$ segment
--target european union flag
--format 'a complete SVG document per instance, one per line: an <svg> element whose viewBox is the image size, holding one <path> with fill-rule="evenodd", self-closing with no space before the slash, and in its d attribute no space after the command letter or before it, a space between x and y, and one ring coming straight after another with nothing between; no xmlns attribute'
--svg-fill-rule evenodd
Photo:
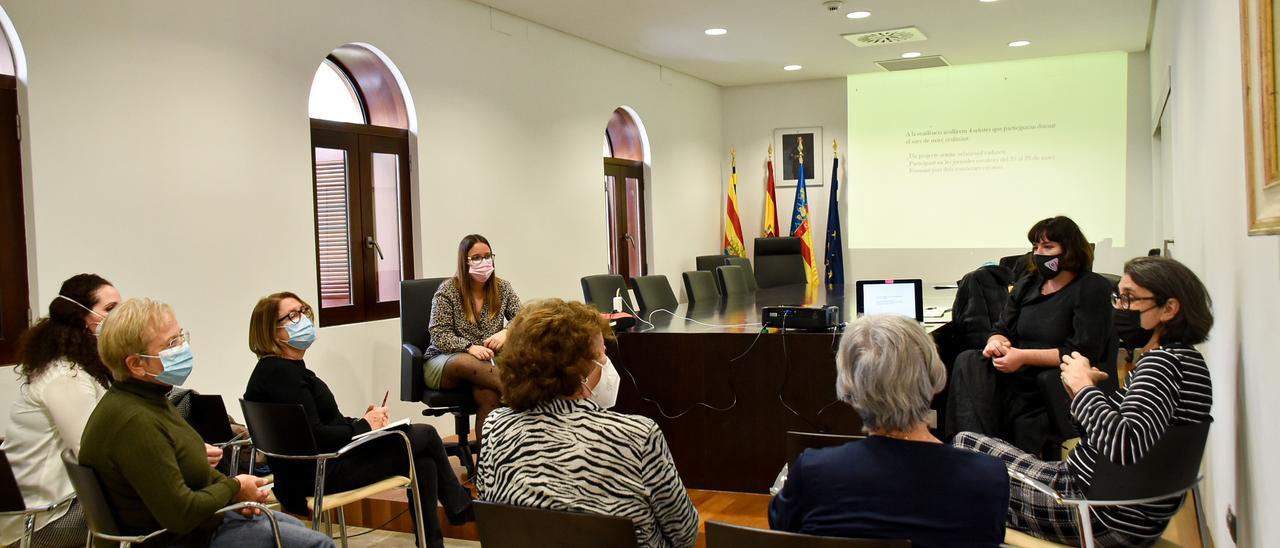
<svg viewBox="0 0 1280 548"><path fill-rule="evenodd" d="M844 285L844 276L842 244L842 239L838 201L838 180L837 176L839 157L833 159L828 216L826 234L825 276L828 289Z"/></svg>

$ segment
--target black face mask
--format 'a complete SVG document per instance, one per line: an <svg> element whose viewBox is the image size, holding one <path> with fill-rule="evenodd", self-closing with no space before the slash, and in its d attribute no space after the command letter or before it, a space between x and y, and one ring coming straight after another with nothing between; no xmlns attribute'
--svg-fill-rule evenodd
<svg viewBox="0 0 1280 548"><path fill-rule="evenodd" d="M1046 280L1056 277L1060 272L1061 255L1044 255L1034 254L1033 259L1037 271L1042 278Z"/></svg>
<svg viewBox="0 0 1280 548"><path fill-rule="evenodd" d="M1141 327L1141 315L1143 311L1120 309L1113 309L1113 324L1123 348L1140 348L1150 342L1154 329L1145 329Z"/></svg>

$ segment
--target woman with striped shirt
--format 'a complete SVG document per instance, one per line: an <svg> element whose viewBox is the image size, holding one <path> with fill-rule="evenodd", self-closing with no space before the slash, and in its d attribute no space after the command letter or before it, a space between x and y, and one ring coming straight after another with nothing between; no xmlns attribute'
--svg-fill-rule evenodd
<svg viewBox="0 0 1280 548"><path fill-rule="evenodd" d="M1076 352L1063 358L1062 381L1072 398L1070 410L1081 434L1080 443L1065 462L1044 462L997 439L966 432L959 433L952 443L959 447L987 453L1003 459L1007 466L1070 496L1081 496L1090 486L1095 464L1102 458L1123 466L1141 460L1171 426L1211 421L1212 392L1210 378L1202 356L1192 345L1205 341L1213 322L1209 296L1202 282L1185 265L1166 257L1139 257L1126 263L1118 291L1112 298L1120 337L1128 342L1144 342L1142 355L1124 388L1109 397L1093 385L1106 377ZM1097 546L1148 546L1157 540L1181 504L1183 496L1150 503L1091 508ZM1024 484L1012 481L1008 525L1042 538L1069 544L1079 544L1078 516L1073 507L1056 504L1052 498ZM1187 451L1202 451L1203 447L1188 447Z"/></svg>
<svg viewBox="0 0 1280 548"><path fill-rule="evenodd" d="M633 520L639 546L651 548L690 548L695 545L699 517L683 486L662 433L652 419L609 411L617 397L619 377L605 353L604 337L613 338L610 329L594 308L577 302L549 299L528 303L513 320L503 354L498 357L505 406L488 415L476 483L482 500L528 507L619 516Z"/></svg>

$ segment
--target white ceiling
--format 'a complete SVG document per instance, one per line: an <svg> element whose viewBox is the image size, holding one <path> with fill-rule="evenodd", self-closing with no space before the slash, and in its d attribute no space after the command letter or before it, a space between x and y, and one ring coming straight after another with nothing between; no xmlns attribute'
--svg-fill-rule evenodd
<svg viewBox="0 0 1280 548"><path fill-rule="evenodd" d="M873 62L897 58L905 51L918 51L926 55L942 55L953 65L1115 50L1134 52L1146 50L1154 0L1000 0L988 3L971 0L846 0L839 12L828 12L819 0L477 0L496 9L723 86L729 86L837 77L849 74L882 70ZM842 34L891 29L915 25L928 37L927 41L859 48L841 38ZM844 15L855 9L873 12L870 18L851 20ZM704 36L704 28L725 27L729 34L718 37ZM1009 48L1007 43L1021 39L1033 41L1029 47ZM803 70L789 72L781 70L785 64L803 64Z"/></svg>

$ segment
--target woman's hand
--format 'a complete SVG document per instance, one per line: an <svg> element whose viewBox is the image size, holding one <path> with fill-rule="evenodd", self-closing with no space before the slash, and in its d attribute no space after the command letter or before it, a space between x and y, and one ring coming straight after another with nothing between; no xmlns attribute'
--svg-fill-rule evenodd
<svg viewBox="0 0 1280 548"><path fill-rule="evenodd" d="M363 418L370 425L371 429L375 430L386 426L389 422L388 407L376 407L370 403L367 409L366 413Z"/></svg>
<svg viewBox="0 0 1280 548"><path fill-rule="evenodd" d="M211 467L216 467L222 458L223 454L223 450L222 449L206 443L205 446L207 459Z"/></svg>
<svg viewBox="0 0 1280 548"><path fill-rule="evenodd" d="M241 474L234 477L239 482L240 487L232 502L253 502L266 503L268 498L269 492L258 488L268 483L266 479L247 474ZM255 508L245 508L240 510L241 514L247 517L252 517L261 513L259 509Z"/></svg>
<svg viewBox="0 0 1280 548"><path fill-rule="evenodd" d="M1000 357L1005 355L1012 345L1009 339L1002 335L997 334L991 336L988 340L986 345L983 350L983 356L989 358Z"/></svg>
<svg viewBox="0 0 1280 548"><path fill-rule="evenodd" d="M1026 365L1026 351L1021 349L1010 347L1005 347L1002 354L993 358L993 364L996 369L1003 373L1013 373L1018 371Z"/></svg>
<svg viewBox="0 0 1280 548"><path fill-rule="evenodd" d="M467 348L467 352L472 356L481 361L490 361L494 356L494 350L491 349L485 346L477 345L472 345ZM488 344L488 338L485 342Z"/></svg>
<svg viewBox="0 0 1280 548"><path fill-rule="evenodd" d="M1098 382L1107 379L1110 375L1091 366L1089 359L1083 356L1078 352L1072 352L1070 356L1064 356L1060 368L1062 372L1061 378L1070 398L1074 398L1077 393L1089 386L1093 386Z"/></svg>
<svg viewBox="0 0 1280 548"><path fill-rule="evenodd" d="M483 341L483 346L495 352L500 351L505 343L508 330L503 328L502 330L489 337Z"/></svg>

